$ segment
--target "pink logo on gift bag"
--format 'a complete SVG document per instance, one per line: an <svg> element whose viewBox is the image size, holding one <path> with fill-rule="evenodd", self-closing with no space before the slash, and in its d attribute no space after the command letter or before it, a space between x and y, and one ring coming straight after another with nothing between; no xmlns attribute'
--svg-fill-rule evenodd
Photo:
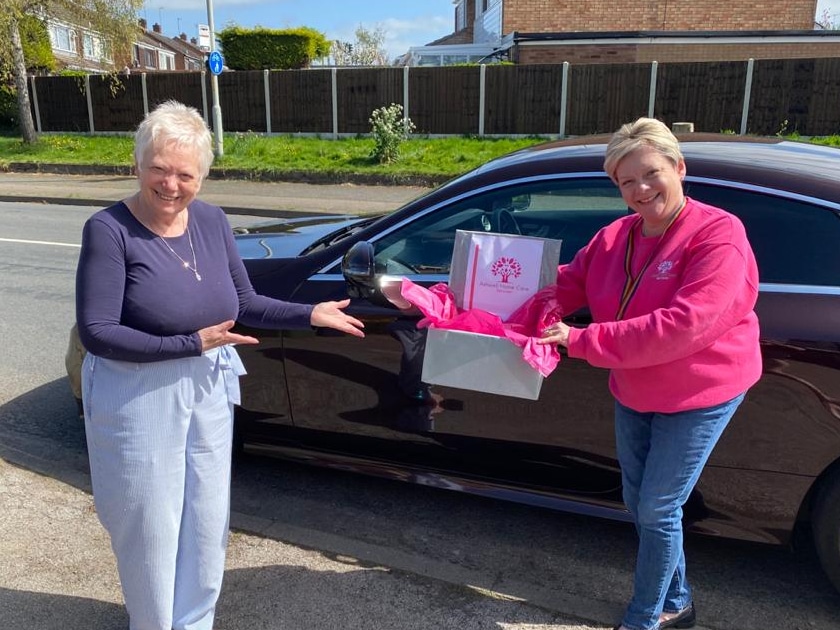
<svg viewBox="0 0 840 630"><path fill-rule="evenodd" d="M501 282L506 284L510 282L511 277L516 278L520 277L522 273L522 267L516 258L501 256L491 267L490 272L496 277L501 277Z"/></svg>
<svg viewBox="0 0 840 630"><path fill-rule="evenodd" d="M542 240L508 235L470 233L471 245L467 267L467 281L465 285L463 307L467 309L478 308L497 315L504 321L523 302L538 290L544 245Z"/></svg>

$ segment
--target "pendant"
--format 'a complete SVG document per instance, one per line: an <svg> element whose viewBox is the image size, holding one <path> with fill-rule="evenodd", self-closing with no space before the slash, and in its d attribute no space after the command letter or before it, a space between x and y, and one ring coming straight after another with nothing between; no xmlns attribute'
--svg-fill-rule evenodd
<svg viewBox="0 0 840 630"><path fill-rule="evenodd" d="M202 276L197 272L195 272L195 276L197 281L201 281L202 280Z"/></svg>

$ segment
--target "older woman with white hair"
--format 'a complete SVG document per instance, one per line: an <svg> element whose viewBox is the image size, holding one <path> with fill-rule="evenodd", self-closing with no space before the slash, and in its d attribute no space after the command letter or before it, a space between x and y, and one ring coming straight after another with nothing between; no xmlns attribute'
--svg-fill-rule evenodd
<svg viewBox="0 0 840 630"><path fill-rule="evenodd" d="M762 374L758 321L754 309L758 293L758 269L742 223L729 212L686 197L682 185L687 170L678 141L663 122L644 117L620 127L607 146L604 166L632 213L601 229L568 265L559 267L554 293L562 316L588 305L594 322L584 329L570 327L560 321L546 329L542 342L563 345L570 356L610 370L609 387L616 400L615 427L617 456L621 469L624 502L635 519L639 540L632 597L618 630L651 630L693 627L696 619L694 599L687 579L683 547L682 510L714 447L748 390Z"/></svg>
<svg viewBox="0 0 840 630"><path fill-rule="evenodd" d="M233 345L259 343L255 338L231 332L235 321L257 328L328 327L362 337L362 322L342 312L350 301L305 305L274 300L254 293L223 211L196 198L213 160L211 133L196 110L171 100L160 105L143 120L136 133L135 163L139 192L95 214L85 223L77 275L77 319L80 338L87 352L82 371L84 411L95 506L115 552L131 630L211 630L223 576L228 531L233 405L239 402L238 376L245 373Z"/></svg>

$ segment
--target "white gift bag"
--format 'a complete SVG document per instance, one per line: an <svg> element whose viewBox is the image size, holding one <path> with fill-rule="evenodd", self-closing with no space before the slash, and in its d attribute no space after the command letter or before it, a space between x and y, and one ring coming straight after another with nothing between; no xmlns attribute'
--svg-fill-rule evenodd
<svg viewBox="0 0 840 630"><path fill-rule="evenodd" d="M457 230L450 273L450 287L453 292L458 307L466 310L477 308L496 314L504 321L521 305L540 289L555 282L562 241L535 237Z"/></svg>

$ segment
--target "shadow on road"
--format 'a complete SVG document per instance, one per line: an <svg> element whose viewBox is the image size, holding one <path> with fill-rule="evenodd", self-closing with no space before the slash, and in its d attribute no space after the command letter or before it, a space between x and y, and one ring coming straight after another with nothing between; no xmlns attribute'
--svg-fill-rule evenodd
<svg viewBox="0 0 840 630"><path fill-rule="evenodd" d="M349 613L342 608L343 597L363 598L370 611L385 621L380 627L426 628L443 626L405 625L396 616L401 607L427 606L426 597L394 604L386 570L369 568L379 566L399 570L404 579L416 579L418 594L431 588L443 611L450 610L451 628L470 628L470 607L495 602L491 598L474 596L468 585L527 600L532 606L497 600L499 627L507 623L549 623L554 611L608 625L615 622L630 592L636 541L630 526L416 486L244 455L235 463L233 483L234 523L258 523L252 531L270 540L284 541L329 558L356 558L362 561L343 573L321 572L285 564L227 571L218 625L226 626L226 615L248 616L247 628L368 628L364 619L346 617L341 625L329 623ZM835 630L840 617L840 598L822 573L811 549L799 551L691 536L687 541L689 576L693 580L701 625L720 629ZM90 492L84 430L65 380L59 379L36 388L0 406L0 456L7 462ZM68 630L61 618L99 619L102 628L124 628L125 622L121 607L99 601L0 588L0 610L30 610L30 623L3 627ZM337 604L314 607L296 603L302 591L319 592ZM236 605L243 592L259 594L250 608ZM411 575L436 578L431 582Z"/></svg>

